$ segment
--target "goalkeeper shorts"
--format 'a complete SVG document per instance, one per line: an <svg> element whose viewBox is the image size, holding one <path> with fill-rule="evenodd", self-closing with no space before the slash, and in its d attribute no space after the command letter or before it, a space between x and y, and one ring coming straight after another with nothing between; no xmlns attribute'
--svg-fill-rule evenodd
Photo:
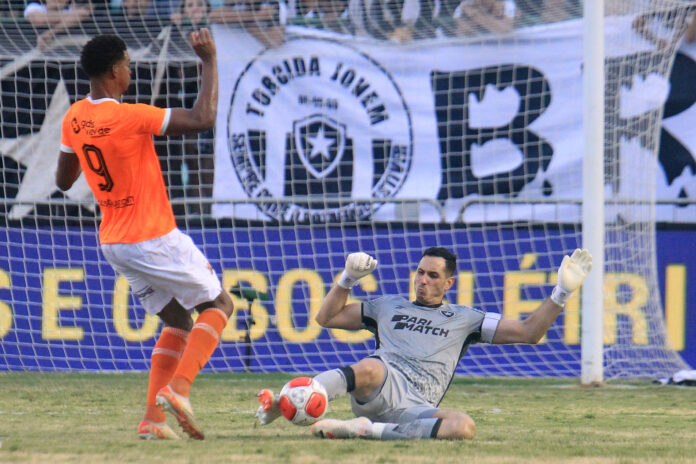
<svg viewBox="0 0 696 464"><path fill-rule="evenodd" d="M438 409L421 397L404 375L379 358L375 357L385 366L386 378L378 394L365 402L360 402L351 394L351 408L356 417L364 416L375 422L398 423L407 423L417 419L426 418L431 418Z"/></svg>

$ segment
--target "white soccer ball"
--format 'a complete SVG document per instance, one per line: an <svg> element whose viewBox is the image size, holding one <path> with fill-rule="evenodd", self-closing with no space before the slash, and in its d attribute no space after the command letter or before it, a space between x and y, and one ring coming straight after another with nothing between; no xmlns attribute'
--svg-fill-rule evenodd
<svg viewBox="0 0 696 464"><path fill-rule="evenodd" d="M327 394L323 386L309 377L298 377L287 383L282 389L279 396L279 405L282 415L291 422L296 425L308 426L321 419L327 410L328 402Z"/></svg>

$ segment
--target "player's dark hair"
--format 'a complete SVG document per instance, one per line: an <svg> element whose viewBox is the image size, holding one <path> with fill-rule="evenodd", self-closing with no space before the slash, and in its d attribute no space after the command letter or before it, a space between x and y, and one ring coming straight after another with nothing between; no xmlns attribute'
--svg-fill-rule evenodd
<svg viewBox="0 0 696 464"><path fill-rule="evenodd" d="M444 258L445 262L446 270L449 276L453 276L456 269L457 256L452 253L444 247L430 247L424 251L422 257L428 256Z"/></svg>
<svg viewBox="0 0 696 464"><path fill-rule="evenodd" d="M107 72L119 61L124 58L125 52L127 48L125 42L117 36L113 35L98 35L87 42L82 49L80 64L85 73L91 78L102 76Z"/></svg>

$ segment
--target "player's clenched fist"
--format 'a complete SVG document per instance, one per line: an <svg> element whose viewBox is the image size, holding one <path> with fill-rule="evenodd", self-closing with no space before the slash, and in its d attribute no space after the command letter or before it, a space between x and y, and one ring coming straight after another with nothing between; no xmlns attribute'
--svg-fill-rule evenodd
<svg viewBox="0 0 696 464"><path fill-rule="evenodd" d="M203 28L198 31L191 32L189 37L192 47L198 56L204 61L206 61L216 56L216 48L215 43L210 32L207 28Z"/></svg>
<svg viewBox="0 0 696 464"><path fill-rule="evenodd" d="M592 257L588 250L584 250L576 249L571 256L565 256L558 271L558 282L551 295L551 299L560 306L564 306L572 292L579 288L592 267Z"/></svg>
<svg viewBox="0 0 696 464"><path fill-rule="evenodd" d="M349 289L356 285L361 278L371 273L377 267L377 261L371 256L364 252L350 253L346 260L345 269L337 282L339 286Z"/></svg>

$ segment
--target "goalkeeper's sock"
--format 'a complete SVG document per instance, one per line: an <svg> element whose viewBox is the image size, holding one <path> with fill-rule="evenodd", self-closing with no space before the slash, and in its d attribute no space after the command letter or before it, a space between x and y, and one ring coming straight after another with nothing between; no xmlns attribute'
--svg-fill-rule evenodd
<svg viewBox="0 0 696 464"><path fill-rule="evenodd" d="M399 424L389 423L373 423L368 430L368 437L371 438L385 441L396 440L403 440L426 439L437 438L437 434L441 424L442 418L428 418L426 419L418 419L408 423Z"/></svg>
<svg viewBox="0 0 696 464"><path fill-rule="evenodd" d="M352 368L349 366L341 368L323 372L314 377L314 380L323 386L327 393L328 401L331 401L352 391L355 389L355 375Z"/></svg>
<svg viewBox="0 0 696 464"><path fill-rule="evenodd" d="M227 323L227 317L224 312L216 308L211 308L202 312L198 318L190 334L188 342L178 367L169 385L177 394L188 397L190 388L198 372L207 362L217 346L222 332Z"/></svg>
<svg viewBox="0 0 696 464"><path fill-rule="evenodd" d="M173 376L177 368L181 354L186 346L186 342L189 332L184 330L171 327L165 327L156 343L151 355L151 365L146 406L145 419L155 423L163 422L165 419L165 415L161 407L156 405L156 395L158 391L169 383Z"/></svg>

